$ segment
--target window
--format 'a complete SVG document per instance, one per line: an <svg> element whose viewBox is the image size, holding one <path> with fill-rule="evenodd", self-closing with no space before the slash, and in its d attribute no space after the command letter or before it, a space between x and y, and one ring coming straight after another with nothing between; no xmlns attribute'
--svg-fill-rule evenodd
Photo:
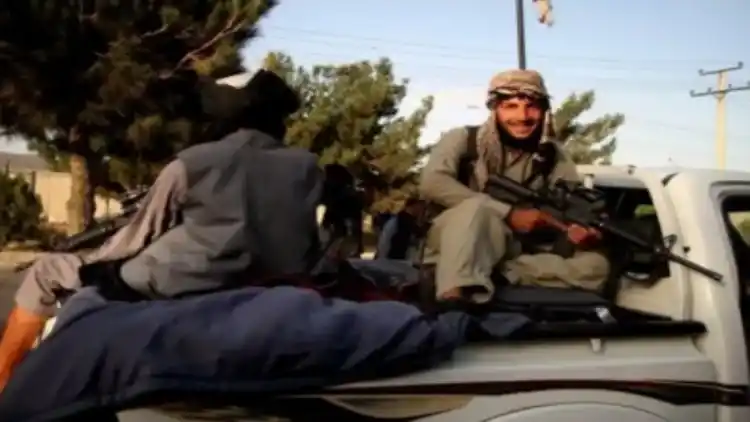
<svg viewBox="0 0 750 422"><path fill-rule="evenodd" d="M722 203L722 212L728 237L734 258L738 278L741 284L741 292L740 299L742 307L743 315L746 321L750 318L750 195L733 195L724 199Z"/></svg>
<svg viewBox="0 0 750 422"><path fill-rule="evenodd" d="M658 244L663 242L662 233L650 194L646 188L629 188L605 186L597 186L596 189L603 192L606 204L605 211L614 225L630 234L634 234L644 240ZM613 236L605 240L605 244L608 250L612 271L604 293L605 297L612 300L616 297L620 287L620 279L625 278L645 282L654 282L669 275L669 264L645 250L635 248L628 242Z"/></svg>
<svg viewBox="0 0 750 422"><path fill-rule="evenodd" d="M722 211L724 223L734 259L738 280L740 284L739 304L746 339L750 338L750 195L732 195L725 198L722 202ZM750 348L747 356L750 360Z"/></svg>

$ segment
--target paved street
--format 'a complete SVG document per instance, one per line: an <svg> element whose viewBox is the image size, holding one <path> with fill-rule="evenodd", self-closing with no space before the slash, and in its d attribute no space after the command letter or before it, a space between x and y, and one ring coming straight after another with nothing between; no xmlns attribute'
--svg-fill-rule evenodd
<svg viewBox="0 0 750 422"><path fill-rule="evenodd" d="M2 318L2 323L4 326L7 315L12 307L13 301L13 295L17 287L20 280L19 276L11 271L4 269L0 269L0 318Z"/></svg>

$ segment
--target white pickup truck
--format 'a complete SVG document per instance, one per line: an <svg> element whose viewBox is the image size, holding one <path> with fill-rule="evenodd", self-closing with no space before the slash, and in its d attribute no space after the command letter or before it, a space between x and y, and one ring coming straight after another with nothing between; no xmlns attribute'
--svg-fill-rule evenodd
<svg viewBox="0 0 750 422"><path fill-rule="evenodd" d="M746 334L750 328L748 290L750 279L750 249L732 223L750 211L750 173L698 170L581 166L587 182L607 192L608 198L616 202L622 218L635 218L647 208L657 216L652 220L663 237L669 239L673 252L722 275L720 282L675 262L627 268L628 277L613 280L605 299L614 302L614 321L604 324L547 323L534 334L501 342L469 345L457 353L452 361L428 371L395 378L339 386L329 389L324 397L293 397L287 406L306 410L290 421L320 421L338 418L347 421L403 420L430 422L548 422L609 421L626 422L750 422L749 362ZM268 420L217 409L191 412L184 405L150 411L167 412L181 420ZM641 321L619 320L615 311L620 308L652 316ZM135 419L124 413L122 421L158 419ZM560 297L577 292L559 291Z"/></svg>

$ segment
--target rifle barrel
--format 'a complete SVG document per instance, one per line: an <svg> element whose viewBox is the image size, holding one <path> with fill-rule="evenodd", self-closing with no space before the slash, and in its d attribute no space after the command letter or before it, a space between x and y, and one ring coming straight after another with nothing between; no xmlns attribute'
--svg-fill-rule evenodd
<svg viewBox="0 0 750 422"><path fill-rule="evenodd" d="M717 272L712 270L692 261L675 254L671 252L665 252L664 254L666 258L679 264L685 267L708 277L720 283L723 279L723 275Z"/></svg>
<svg viewBox="0 0 750 422"><path fill-rule="evenodd" d="M519 202L529 203L563 222L576 224L586 227L592 227L626 241L635 247L643 249L663 258L679 264L687 268L719 282L723 280L723 275L681 256L674 254L662 243L651 242L618 227L610 223L605 216L599 215L591 209L580 211L581 204L594 204L593 198L588 198L585 191L572 191L562 196L558 195L546 196L506 177L491 176L488 180L486 192L497 199L503 196L494 191L499 189L518 198ZM584 200L571 207L570 201L574 196ZM560 203L560 198L564 198L565 204Z"/></svg>
<svg viewBox="0 0 750 422"><path fill-rule="evenodd" d="M68 237L53 248L52 252L74 252L81 249L85 249L86 244L103 237L107 237L112 233L118 230L126 224L130 218L137 211L141 200L148 194L148 189L138 189L126 195L122 202L123 207L120 214L101 221L94 227L90 229ZM14 267L15 272L25 271L36 261L33 259L19 264Z"/></svg>

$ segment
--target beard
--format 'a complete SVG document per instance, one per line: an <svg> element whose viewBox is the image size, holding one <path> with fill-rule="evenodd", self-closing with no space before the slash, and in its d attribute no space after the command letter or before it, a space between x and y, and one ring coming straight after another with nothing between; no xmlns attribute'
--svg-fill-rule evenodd
<svg viewBox="0 0 750 422"><path fill-rule="evenodd" d="M497 122L496 125L500 141L506 147L526 153L531 153L536 152L541 141L544 126L544 122L542 119L537 125L533 132L528 136L524 138L514 137L501 122Z"/></svg>

